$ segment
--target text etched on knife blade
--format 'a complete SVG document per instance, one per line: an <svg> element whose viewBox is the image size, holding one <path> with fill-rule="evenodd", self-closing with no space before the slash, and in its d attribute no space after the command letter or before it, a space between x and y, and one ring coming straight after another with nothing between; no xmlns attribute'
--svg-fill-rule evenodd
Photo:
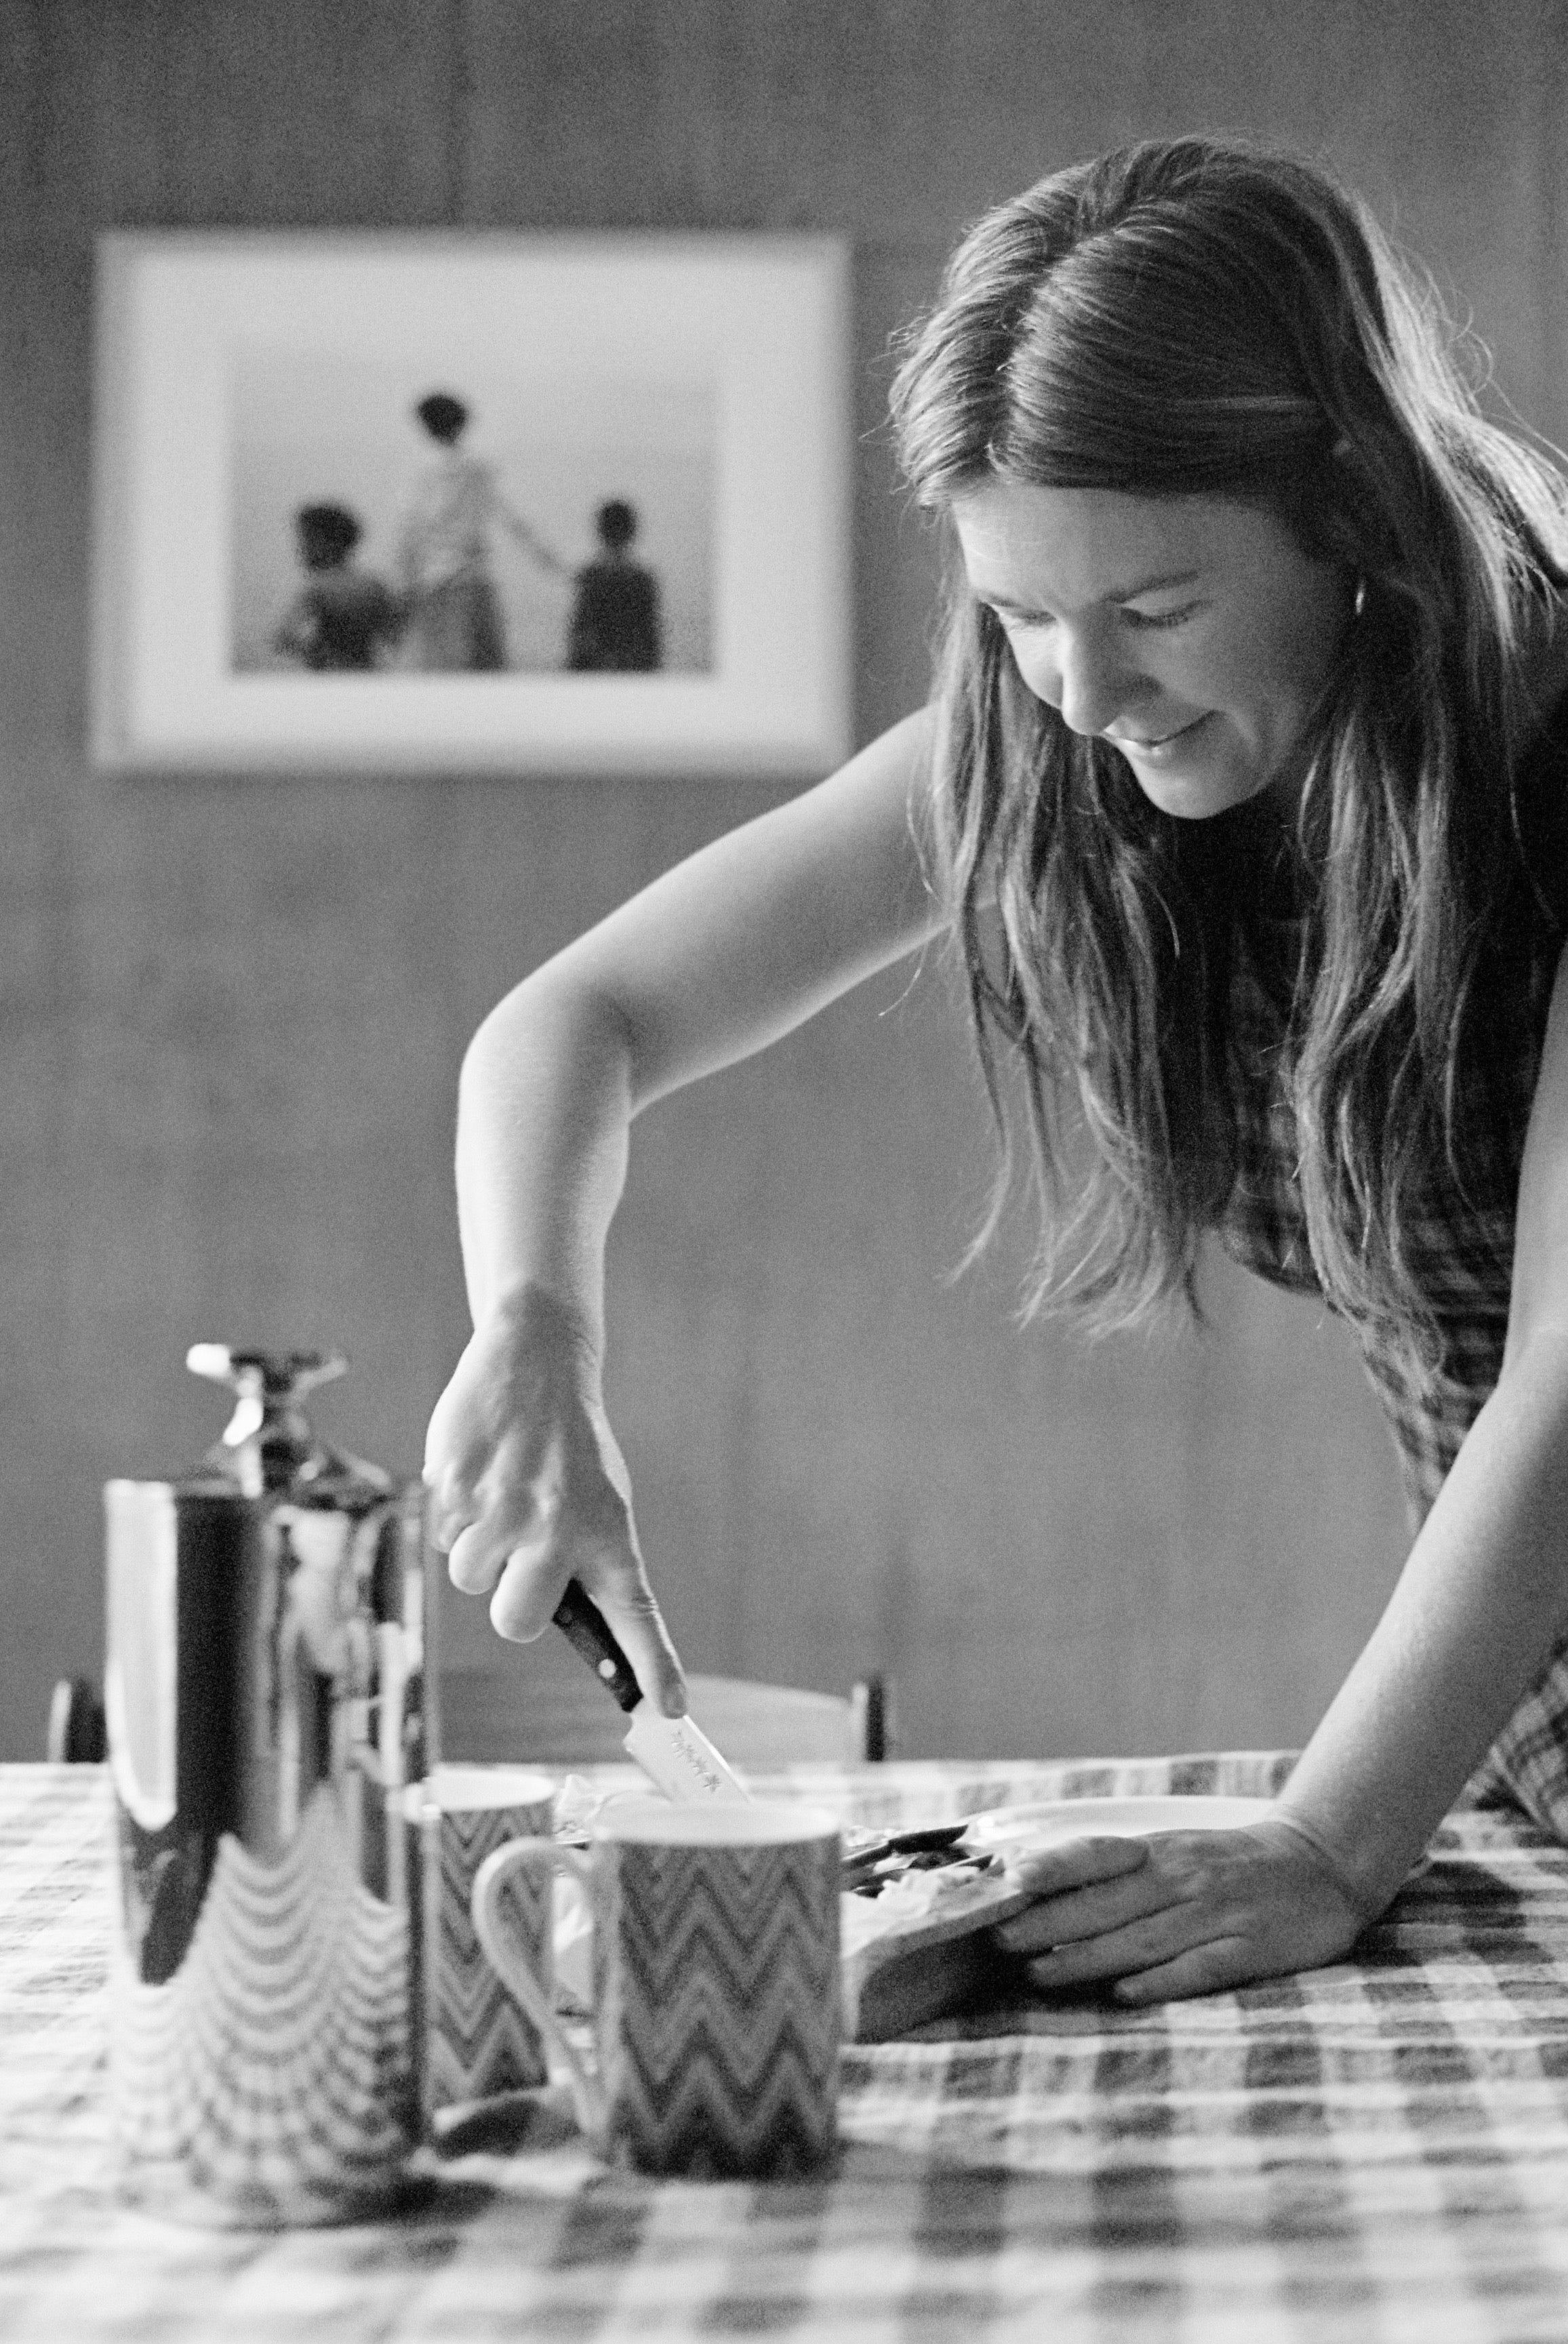
<svg viewBox="0 0 1568 2344"><path fill-rule="evenodd" d="M722 1777L677 1724L673 1739L682 1758L710 1793L722 1791L724 1786Z"/></svg>

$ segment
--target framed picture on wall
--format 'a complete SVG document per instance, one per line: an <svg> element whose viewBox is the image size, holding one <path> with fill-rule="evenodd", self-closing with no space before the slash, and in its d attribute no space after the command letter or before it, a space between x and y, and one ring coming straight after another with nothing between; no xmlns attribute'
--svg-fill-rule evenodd
<svg viewBox="0 0 1568 2344"><path fill-rule="evenodd" d="M824 237L190 232L111 234L99 244L96 392L94 751L106 768L817 774L849 749L850 429L846 250Z"/></svg>

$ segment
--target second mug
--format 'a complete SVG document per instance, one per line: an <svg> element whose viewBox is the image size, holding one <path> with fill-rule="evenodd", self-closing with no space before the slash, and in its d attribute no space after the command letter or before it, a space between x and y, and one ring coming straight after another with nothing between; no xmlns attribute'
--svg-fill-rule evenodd
<svg viewBox="0 0 1568 2344"><path fill-rule="evenodd" d="M442 1764L406 1793L405 1809L411 1843L413 2036L421 2128L427 2139L437 2139L474 2104L543 2083L547 2070L538 2033L492 1969L474 1935L470 1900L475 1878L488 1856L508 1842L548 1834L551 1824L554 1786L549 1776L515 1766ZM494 1915L494 1926L510 1947L523 1946L548 1985L551 1979L551 1917L549 1883L519 1878Z"/></svg>

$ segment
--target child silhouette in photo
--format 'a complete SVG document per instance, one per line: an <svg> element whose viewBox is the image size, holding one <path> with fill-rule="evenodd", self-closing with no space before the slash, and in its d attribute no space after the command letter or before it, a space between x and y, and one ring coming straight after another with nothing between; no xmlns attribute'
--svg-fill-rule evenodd
<svg viewBox="0 0 1568 2344"><path fill-rule="evenodd" d="M493 466L461 447L470 411L462 400L443 390L420 399L413 411L438 451L420 479L401 528L400 568L409 614L408 665L433 672L499 672L508 665L502 612L491 566L493 532L500 526L542 568L558 572L563 566L511 506L498 485Z"/></svg>
<svg viewBox="0 0 1568 2344"><path fill-rule="evenodd" d="M301 507L295 517L298 557L308 581L280 621L273 638L276 652L314 672L371 671L379 666L402 630L400 605L384 582L352 559L363 530L355 514L341 503L323 502Z"/></svg>
<svg viewBox="0 0 1568 2344"><path fill-rule="evenodd" d="M640 525L636 508L622 498L602 503L595 517L602 552L578 572L575 601L570 623L567 665L571 671L644 672L658 670L662 663L662 629L659 584L655 572L634 559L631 551Z"/></svg>

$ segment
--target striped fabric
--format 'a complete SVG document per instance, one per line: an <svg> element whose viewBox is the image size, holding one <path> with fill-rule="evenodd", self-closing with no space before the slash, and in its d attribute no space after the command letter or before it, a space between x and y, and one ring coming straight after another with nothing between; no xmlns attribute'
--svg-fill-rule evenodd
<svg viewBox="0 0 1568 2344"><path fill-rule="evenodd" d="M109 2157L106 2050L110 1884L106 1787L96 1768L0 1767L0 2333L8 2344L510 2344L510 2339L639 2344L781 2336L809 2344L1563 2344L1568 2316L1568 1852L1515 1814L1462 1812L1438 1834L1430 1861L1348 1961L1309 1975L1135 2014L1079 1995L1049 2005L998 1999L894 2044L845 2047L836 2164L805 2181L662 2181L613 2169L586 2152L556 2094L526 2095L441 2157L428 2200L399 2218L329 2231L213 2232L155 2223L117 2199ZM903 1765L813 1777L807 1796L836 1791L847 1817L891 1824L1075 1794L1268 1792L1290 1771L1288 1755L1007 1766Z"/></svg>
<svg viewBox="0 0 1568 2344"><path fill-rule="evenodd" d="M1513 1246L1512 1208L1474 1213L1462 1225L1435 1207L1410 1221L1409 1249L1413 1269L1438 1320L1442 1349L1434 1364L1379 1324L1357 1326L1366 1375L1385 1413L1401 1466L1412 1533L1429 1512L1471 1426L1499 1379L1507 1329ZM1280 1021L1243 968L1235 997L1239 1041L1259 1072L1243 1136L1241 1169L1219 1234L1227 1252L1245 1268L1293 1292L1319 1292L1297 1175L1298 1138ZM1472 1780L1467 1795L1476 1803L1513 1803L1557 1837L1568 1843L1568 1637L1553 1652ZM1533 1066L1534 1053L1526 1046L1522 1062Z"/></svg>

